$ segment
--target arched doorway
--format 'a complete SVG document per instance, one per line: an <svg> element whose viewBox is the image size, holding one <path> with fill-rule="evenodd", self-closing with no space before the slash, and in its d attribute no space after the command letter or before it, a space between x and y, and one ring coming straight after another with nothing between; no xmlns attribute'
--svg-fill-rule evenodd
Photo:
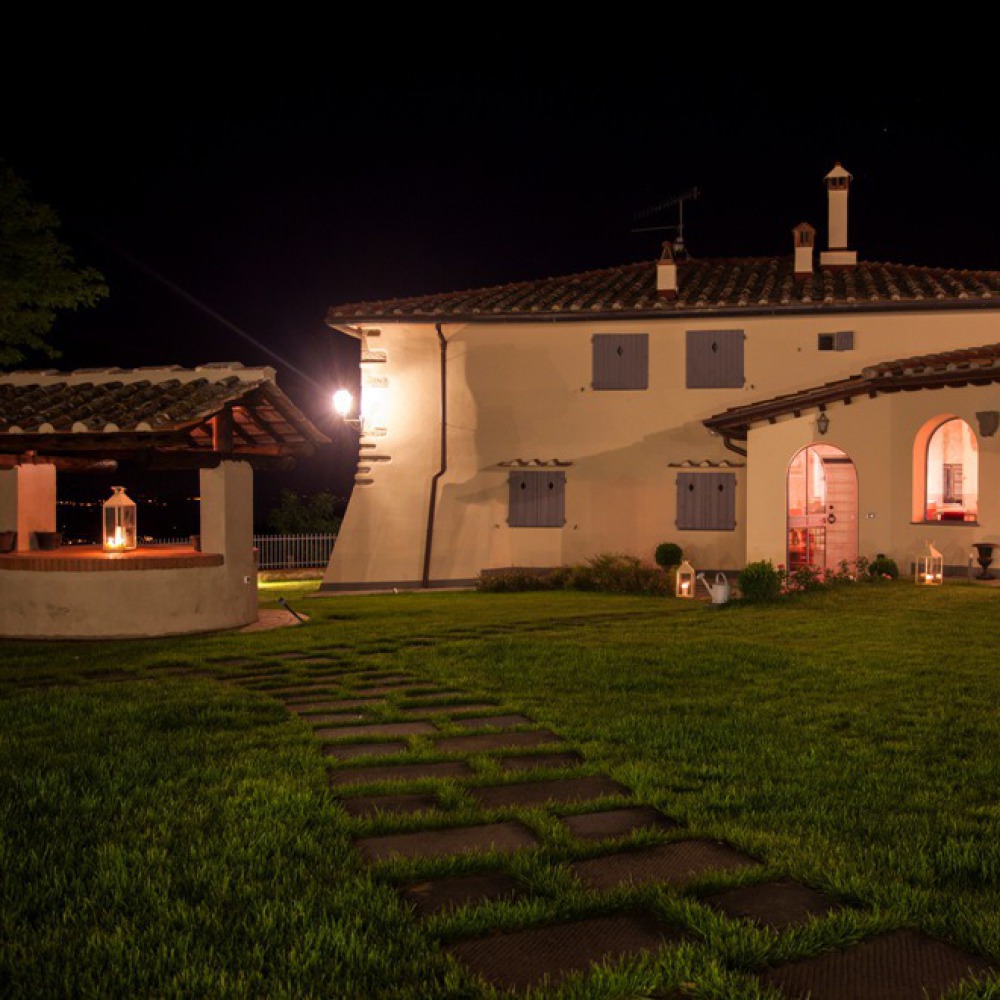
<svg viewBox="0 0 1000 1000"><path fill-rule="evenodd" d="M857 474L853 463L846 453L830 445L814 444L801 449L789 463L787 483L787 529L788 567L791 572L805 565L834 570L844 561L853 562L858 556L858 527Z"/></svg>

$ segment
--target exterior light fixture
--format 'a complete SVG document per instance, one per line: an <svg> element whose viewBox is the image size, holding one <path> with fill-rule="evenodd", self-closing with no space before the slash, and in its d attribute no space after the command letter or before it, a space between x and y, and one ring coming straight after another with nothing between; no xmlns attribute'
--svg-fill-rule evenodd
<svg viewBox="0 0 1000 1000"><path fill-rule="evenodd" d="M816 426L818 431L821 436L825 436L828 430L830 421L825 411L820 411L820 412L816 420Z"/></svg>
<svg viewBox="0 0 1000 1000"><path fill-rule="evenodd" d="M112 486L112 495L103 505L103 549L108 552L122 552L137 549L137 529L136 504L126 495L124 486Z"/></svg>
<svg viewBox="0 0 1000 1000"><path fill-rule="evenodd" d="M932 543L927 542L927 554L917 564L916 583L931 586L943 586L943 555L936 549Z"/></svg>
<svg viewBox="0 0 1000 1000"><path fill-rule="evenodd" d="M676 569L675 596L682 598L693 598L696 584L696 575L695 570L691 564L686 560Z"/></svg>
<svg viewBox="0 0 1000 1000"><path fill-rule="evenodd" d="M353 407L353 396L349 390L341 389L333 393L332 400L332 404L335 411L340 417L347 418Z"/></svg>

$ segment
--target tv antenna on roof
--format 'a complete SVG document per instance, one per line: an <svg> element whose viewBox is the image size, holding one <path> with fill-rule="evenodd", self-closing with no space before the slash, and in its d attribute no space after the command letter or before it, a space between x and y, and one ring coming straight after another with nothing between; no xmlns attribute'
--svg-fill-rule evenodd
<svg viewBox="0 0 1000 1000"><path fill-rule="evenodd" d="M634 222L653 217L666 210L676 206L678 210L678 221L674 224L668 224L638 227L631 229L633 233L657 231L671 231L676 232L676 247L683 251L684 245L684 205L686 201L698 200L700 193L698 187L693 187L688 190L664 201L639 211L633 217Z"/></svg>

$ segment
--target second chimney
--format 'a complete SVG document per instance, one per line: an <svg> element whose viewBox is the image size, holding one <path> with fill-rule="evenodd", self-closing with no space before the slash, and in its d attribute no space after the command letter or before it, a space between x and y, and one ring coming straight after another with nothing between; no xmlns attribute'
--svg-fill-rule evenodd
<svg viewBox="0 0 1000 1000"><path fill-rule="evenodd" d="M807 222L803 222L793 228L794 262L794 272L796 281L805 281L813 276L814 260L815 228Z"/></svg>
<svg viewBox="0 0 1000 1000"><path fill-rule="evenodd" d="M678 268L675 259L672 244L664 241L661 257L657 262L657 294L662 298L670 300L677 298L678 288Z"/></svg>

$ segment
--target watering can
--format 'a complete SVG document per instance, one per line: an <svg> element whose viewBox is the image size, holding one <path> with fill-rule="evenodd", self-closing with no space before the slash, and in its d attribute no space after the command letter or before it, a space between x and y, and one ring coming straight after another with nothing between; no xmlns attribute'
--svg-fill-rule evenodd
<svg viewBox="0 0 1000 1000"><path fill-rule="evenodd" d="M731 594L731 587L724 573L717 571L714 583L709 583L704 573L699 573L698 578L704 585L708 591L713 605L722 605L729 602Z"/></svg>

